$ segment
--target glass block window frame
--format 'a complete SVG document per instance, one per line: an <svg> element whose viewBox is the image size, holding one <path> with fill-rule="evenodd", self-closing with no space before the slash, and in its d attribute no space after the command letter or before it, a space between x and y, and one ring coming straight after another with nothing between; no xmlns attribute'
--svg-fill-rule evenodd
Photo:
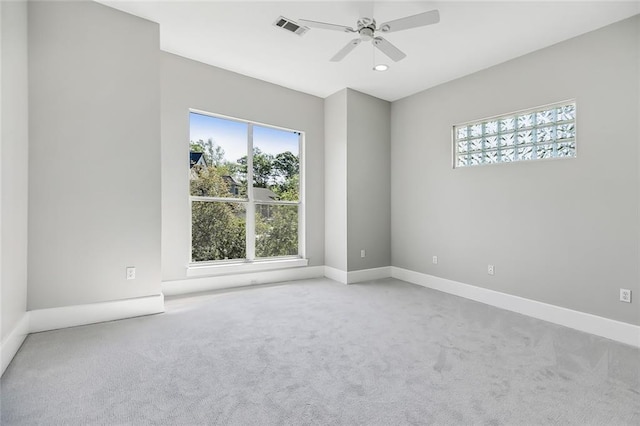
<svg viewBox="0 0 640 426"><path fill-rule="evenodd" d="M453 168L555 158L576 158L576 102L572 100L465 123L453 126Z"/></svg>

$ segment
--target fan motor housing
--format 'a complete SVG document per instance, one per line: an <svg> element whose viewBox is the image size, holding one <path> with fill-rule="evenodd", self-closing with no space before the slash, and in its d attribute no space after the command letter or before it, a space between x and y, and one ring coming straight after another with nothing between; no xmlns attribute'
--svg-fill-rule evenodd
<svg viewBox="0 0 640 426"><path fill-rule="evenodd" d="M374 18L361 17L357 22L357 26L358 30L363 29L361 28L369 27L375 30L376 26L376 22Z"/></svg>
<svg viewBox="0 0 640 426"><path fill-rule="evenodd" d="M373 39L374 33L375 30L370 27L365 27L363 28L362 28L358 31L360 35L361 40L365 41L369 41Z"/></svg>

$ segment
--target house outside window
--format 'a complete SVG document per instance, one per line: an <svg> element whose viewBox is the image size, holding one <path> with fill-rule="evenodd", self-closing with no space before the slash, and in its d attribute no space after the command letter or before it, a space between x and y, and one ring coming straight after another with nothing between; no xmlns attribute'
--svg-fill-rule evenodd
<svg viewBox="0 0 640 426"><path fill-rule="evenodd" d="M198 111L190 111L190 153L189 198L191 210L191 262L200 264L207 263L239 263L280 258L299 258L304 256L301 236L303 219L301 185L301 157L303 133L215 115Z"/></svg>

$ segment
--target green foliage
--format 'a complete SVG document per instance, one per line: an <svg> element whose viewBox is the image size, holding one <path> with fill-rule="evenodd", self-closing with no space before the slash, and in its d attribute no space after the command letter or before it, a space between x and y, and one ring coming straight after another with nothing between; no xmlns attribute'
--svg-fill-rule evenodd
<svg viewBox="0 0 640 426"><path fill-rule="evenodd" d="M246 241L245 209L242 203L192 201L192 261L204 261L230 259L241 259L246 257ZM190 190L191 196L218 197L232 197L227 176L233 176L240 185L240 197L246 192L247 159L246 155L234 163L224 161L224 151L211 140L205 142L201 141L191 142L191 151L203 152L208 167L196 166L192 168ZM266 257L298 255L298 205L257 205L255 218L256 234L256 257ZM299 159L289 151L273 156L255 147L253 161L254 187L268 188L278 195L280 200L299 201Z"/></svg>
<svg viewBox="0 0 640 426"><path fill-rule="evenodd" d="M253 155L253 187L268 188L268 184L272 179L272 174L274 157L270 154L264 153L258 148L254 146ZM247 156L243 156L242 158L238 159L238 163L240 166L239 170L242 182L246 182L247 170Z"/></svg>
<svg viewBox="0 0 640 426"><path fill-rule="evenodd" d="M190 181L190 195L195 196L222 197L230 197L229 185L223 178L219 170L215 167L210 167L194 166L192 169L192 178Z"/></svg>
<svg viewBox="0 0 640 426"><path fill-rule="evenodd" d="M273 206L262 205L257 207L256 218L256 257L286 256L298 254L298 205L281 205Z"/></svg>
<svg viewBox="0 0 640 426"><path fill-rule="evenodd" d="M294 175L289 179L284 182L273 189L275 193L279 196L280 200L287 201L299 201L299 175Z"/></svg>
<svg viewBox="0 0 640 426"><path fill-rule="evenodd" d="M195 142L191 141L190 144L190 151L193 152L204 153L204 148L202 140L197 141L199 142Z"/></svg>
<svg viewBox="0 0 640 426"><path fill-rule="evenodd" d="M193 152L200 152L204 154L205 160L208 165L212 165L218 167L224 165L224 157L225 153L224 149L213 141L210 137L206 142L201 139L195 142L193 141L190 142L190 150Z"/></svg>
<svg viewBox="0 0 640 426"><path fill-rule="evenodd" d="M286 151L277 155L273 161L273 168L276 173L282 180L286 180L290 179L295 176L299 175L299 160L297 156L288 151Z"/></svg>
<svg viewBox="0 0 640 426"><path fill-rule="evenodd" d="M237 203L211 202L201 202L193 201L192 206L192 261L203 261L233 259L241 259L246 257L244 208Z"/></svg>
<svg viewBox="0 0 640 426"><path fill-rule="evenodd" d="M238 203L216 202L192 201L192 261L199 261L234 259L246 258L245 221L245 212L244 207ZM190 190L192 196L226 197L230 196L229 187L216 167L205 167L195 166L192 170L192 178L190 182Z"/></svg>

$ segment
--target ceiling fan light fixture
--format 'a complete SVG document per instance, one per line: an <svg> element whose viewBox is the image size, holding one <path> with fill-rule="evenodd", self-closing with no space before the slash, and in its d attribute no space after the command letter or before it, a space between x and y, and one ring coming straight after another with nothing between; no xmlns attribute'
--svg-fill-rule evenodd
<svg viewBox="0 0 640 426"><path fill-rule="evenodd" d="M373 67L373 69L374 71L383 72L388 70L389 68L389 66L385 64L378 64Z"/></svg>
<svg viewBox="0 0 640 426"><path fill-rule="evenodd" d="M439 22L439 14L438 10L432 10L430 11L408 16L383 23L378 27L375 18L363 17L357 20L356 29L342 25L303 19L297 20L303 25L307 27L345 32L358 33L359 38L352 40L330 59L331 62L339 62L359 44L363 41L368 42L372 42L373 46L382 52L388 57L395 62L401 61L407 55L389 41L376 35L378 31L382 33L396 32L431 25ZM374 70L379 71L386 71L388 66L379 66L375 65Z"/></svg>

